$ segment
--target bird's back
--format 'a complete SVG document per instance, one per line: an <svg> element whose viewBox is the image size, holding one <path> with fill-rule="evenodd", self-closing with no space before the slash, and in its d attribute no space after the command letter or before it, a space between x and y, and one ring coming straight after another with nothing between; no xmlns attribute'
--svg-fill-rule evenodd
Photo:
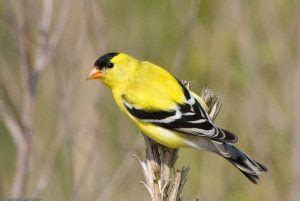
<svg viewBox="0 0 300 201"><path fill-rule="evenodd" d="M185 98L181 87L175 77L174 77L168 72L164 69L149 62L145 61L141 61L139 65L137 66L134 78L127 83L125 88L120 93L128 100L132 103L138 105L143 109L156 110L156 108L171 108L174 106L174 102L178 103L182 102Z"/></svg>

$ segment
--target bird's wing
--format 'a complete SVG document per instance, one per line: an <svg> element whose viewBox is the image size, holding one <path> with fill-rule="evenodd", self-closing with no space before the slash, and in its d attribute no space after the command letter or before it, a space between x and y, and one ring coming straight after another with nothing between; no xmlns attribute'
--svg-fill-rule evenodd
<svg viewBox="0 0 300 201"><path fill-rule="evenodd" d="M233 134L225 130L219 128L215 126L207 113L193 95L179 82L182 87L186 100L184 103L178 104L172 108L168 110L160 110L156 109L150 110L142 109L130 102L126 96L122 97L124 106L131 116L143 122L147 122L167 129L176 131L187 134L199 136L204 136L216 141L233 143L237 142L238 138Z"/></svg>

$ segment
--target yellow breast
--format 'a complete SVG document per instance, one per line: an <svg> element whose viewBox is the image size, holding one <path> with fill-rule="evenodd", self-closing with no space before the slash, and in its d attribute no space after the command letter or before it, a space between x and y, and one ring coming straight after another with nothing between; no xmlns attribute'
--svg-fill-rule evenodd
<svg viewBox="0 0 300 201"><path fill-rule="evenodd" d="M168 147L174 148L187 147L189 146L189 141L187 138L187 137L180 133L176 132L160 127L154 125L149 123L139 122L141 121L135 121L136 124L142 132L155 141Z"/></svg>

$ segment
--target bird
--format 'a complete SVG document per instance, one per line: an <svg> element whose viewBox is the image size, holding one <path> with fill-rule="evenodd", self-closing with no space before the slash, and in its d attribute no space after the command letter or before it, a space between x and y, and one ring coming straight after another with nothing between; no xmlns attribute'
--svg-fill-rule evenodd
<svg viewBox="0 0 300 201"><path fill-rule="evenodd" d="M99 80L111 89L113 97L120 110L128 116L143 133L155 141L167 147L174 148L189 147L214 153L221 156L230 162L248 178L253 183L257 184L260 178L261 173L267 172L267 168L262 164L254 160L249 156L238 149L233 145L238 142L238 137L231 132L217 126L212 120L205 109L203 102L200 97L190 90L185 87L176 77L163 68L150 62L137 59L124 53L111 52L99 57L95 62L93 68L87 77L87 80Z"/></svg>

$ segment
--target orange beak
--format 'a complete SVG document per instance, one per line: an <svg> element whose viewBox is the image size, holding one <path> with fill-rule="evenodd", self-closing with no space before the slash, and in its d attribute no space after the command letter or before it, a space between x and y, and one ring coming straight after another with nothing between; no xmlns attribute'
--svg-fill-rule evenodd
<svg viewBox="0 0 300 201"><path fill-rule="evenodd" d="M101 71L95 68L93 68L93 69L87 77L86 80L99 79L104 76L101 74Z"/></svg>

